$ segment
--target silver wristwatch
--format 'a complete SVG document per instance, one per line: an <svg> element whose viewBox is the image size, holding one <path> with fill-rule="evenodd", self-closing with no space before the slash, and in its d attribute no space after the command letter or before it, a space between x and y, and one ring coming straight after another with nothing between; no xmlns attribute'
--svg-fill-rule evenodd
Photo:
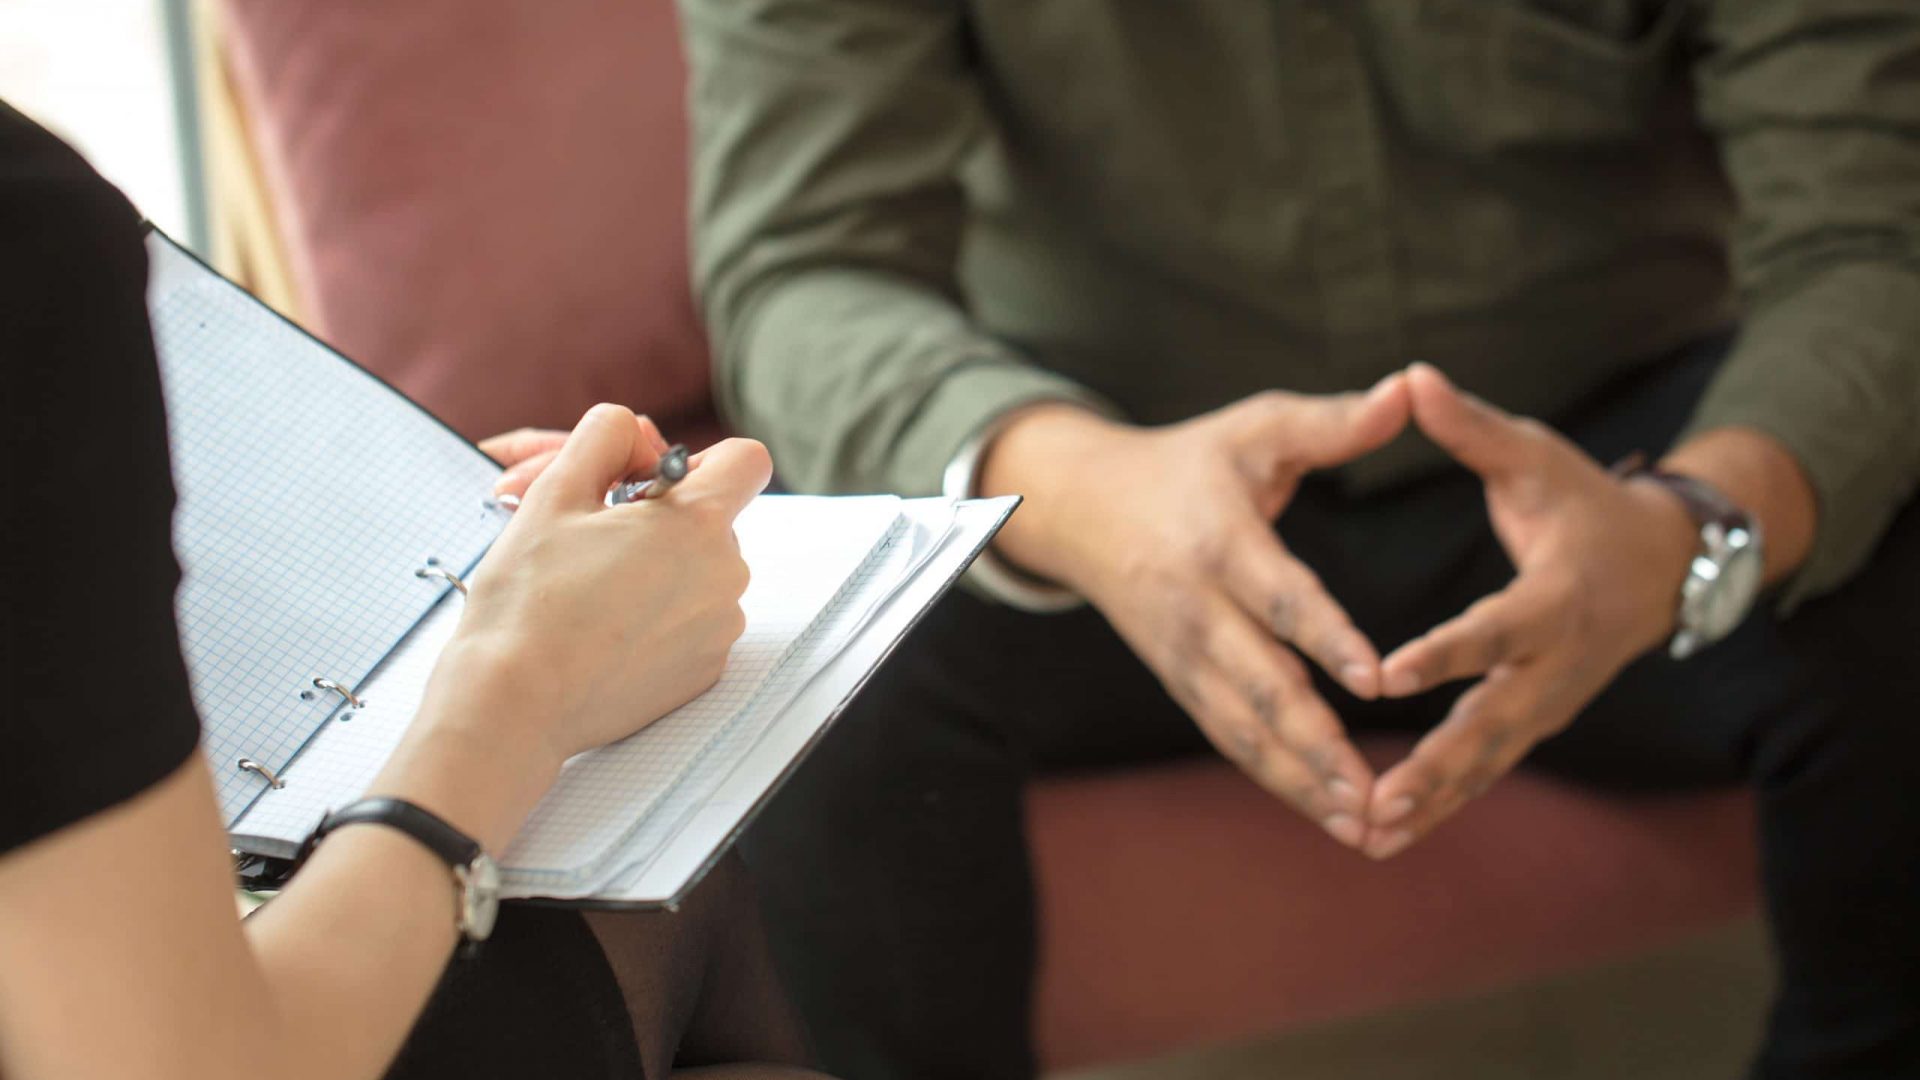
<svg viewBox="0 0 1920 1080"><path fill-rule="evenodd" d="M1681 661L1731 634L1753 608L1762 587L1764 564L1763 536L1758 522L1711 486L1692 477L1647 468L1627 474L1660 483L1678 498L1699 529L1699 547L1690 564L1681 592L1676 619L1677 629L1669 644L1669 654Z"/></svg>

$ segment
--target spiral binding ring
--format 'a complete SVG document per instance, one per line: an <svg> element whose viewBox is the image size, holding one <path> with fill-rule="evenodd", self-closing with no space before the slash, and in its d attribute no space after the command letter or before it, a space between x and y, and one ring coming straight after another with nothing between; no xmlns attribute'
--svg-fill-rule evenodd
<svg viewBox="0 0 1920 1080"><path fill-rule="evenodd" d="M417 578L443 580L463 595L467 594L468 590L467 586L461 578L443 567L436 564L432 563L416 570L415 574Z"/></svg>
<svg viewBox="0 0 1920 1080"><path fill-rule="evenodd" d="M286 786L284 781L277 777L273 771L250 758L240 757L236 763L239 770L256 773L267 781L272 789L282 789Z"/></svg>
<svg viewBox="0 0 1920 1080"><path fill-rule="evenodd" d="M364 701L352 691L333 680L322 677L314 677L311 684L318 689L334 693L338 695L354 708L358 709L364 707Z"/></svg>

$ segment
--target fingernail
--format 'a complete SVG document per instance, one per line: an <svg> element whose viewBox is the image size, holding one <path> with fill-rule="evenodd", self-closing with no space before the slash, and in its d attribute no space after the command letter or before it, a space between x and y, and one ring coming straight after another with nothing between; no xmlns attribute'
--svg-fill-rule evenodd
<svg viewBox="0 0 1920 1080"><path fill-rule="evenodd" d="M1345 811L1359 811L1361 801L1358 790L1355 786L1343 778L1336 777L1328 781L1326 786L1329 796Z"/></svg>
<svg viewBox="0 0 1920 1080"><path fill-rule="evenodd" d="M1365 828L1357 818L1345 813L1336 813L1327 817L1322 823L1326 832L1339 842L1349 847L1359 847L1365 836Z"/></svg>
<svg viewBox="0 0 1920 1080"><path fill-rule="evenodd" d="M1419 677L1412 671L1405 668L1386 673L1382 680L1385 693L1389 696L1396 697L1408 696L1418 691L1420 687Z"/></svg>
<svg viewBox="0 0 1920 1080"><path fill-rule="evenodd" d="M1367 854L1377 860L1390 859L1403 851L1412 843L1414 836L1410 831L1398 830L1385 834L1368 846Z"/></svg>
<svg viewBox="0 0 1920 1080"><path fill-rule="evenodd" d="M1368 665L1356 662L1342 666L1340 673L1342 683L1356 696L1364 700L1371 700L1378 696L1376 670Z"/></svg>
<svg viewBox="0 0 1920 1080"><path fill-rule="evenodd" d="M1405 819L1415 808L1416 802L1412 795L1402 795L1390 801L1377 818L1375 824L1381 826L1390 826Z"/></svg>

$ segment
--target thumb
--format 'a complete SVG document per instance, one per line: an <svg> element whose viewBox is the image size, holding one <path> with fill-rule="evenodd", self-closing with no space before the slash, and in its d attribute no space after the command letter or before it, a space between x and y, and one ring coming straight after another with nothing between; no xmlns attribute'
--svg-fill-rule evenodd
<svg viewBox="0 0 1920 1080"><path fill-rule="evenodd" d="M1329 468L1358 458L1388 443L1406 427L1411 412L1404 373L1394 372L1363 393L1283 397L1267 416L1261 441L1289 461L1312 468Z"/></svg>
<svg viewBox="0 0 1920 1080"><path fill-rule="evenodd" d="M659 456L636 416L623 406L602 403L591 408L577 424L552 462L529 486L523 509L534 509L548 504L572 509L588 509L601 507L608 489L630 475L648 475L657 465Z"/></svg>
<svg viewBox="0 0 1920 1080"><path fill-rule="evenodd" d="M754 439L729 438L697 454L686 478L663 497L670 500L712 503L730 520L767 487L771 477L772 463L766 448Z"/></svg>
<svg viewBox="0 0 1920 1080"><path fill-rule="evenodd" d="M1528 424L1457 388L1436 368L1420 362L1407 371L1414 421L1424 434L1463 465L1487 479L1515 469L1529 459L1530 434Z"/></svg>

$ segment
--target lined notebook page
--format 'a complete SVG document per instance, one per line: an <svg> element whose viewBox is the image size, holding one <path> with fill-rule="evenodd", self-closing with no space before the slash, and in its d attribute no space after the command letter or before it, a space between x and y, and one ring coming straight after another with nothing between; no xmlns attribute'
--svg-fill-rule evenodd
<svg viewBox="0 0 1920 1080"><path fill-rule="evenodd" d="M183 644L224 818L231 824L266 786L263 780L234 766L243 755L283 772L299 749L341 706L340 698L312 687L316 675L356 688L447 590L443 583L414 575L431 557L459 574L475 564L505 522L483 502L498 469L477 450L385 386L283 320L154 232L149 236L149 303L167 405L176 487L175 545L185 574L177 604Z"/></svg>
<svg viewBox="0 0 1920 1080"><path fill-rule="evenodd" d="M562 882L584 880L687 778L691 764L738 722L768 708L767 691L801 642L862 568L885 560L889 540L900 537L900 502L892 497L825 499L771 495L757 500L740 516L735 529L753 577L742 604L749 621L720 682L706 694L619 744L575 758L501 861L508 877ZM369 706L348 720L331 722L287 774L287 787L264 796L233 830L253 847L269 852L298 844L326 811L359 797L396 745L420 702L435 660L457 624L462 598L449 597L368 684Z"/></svg>

